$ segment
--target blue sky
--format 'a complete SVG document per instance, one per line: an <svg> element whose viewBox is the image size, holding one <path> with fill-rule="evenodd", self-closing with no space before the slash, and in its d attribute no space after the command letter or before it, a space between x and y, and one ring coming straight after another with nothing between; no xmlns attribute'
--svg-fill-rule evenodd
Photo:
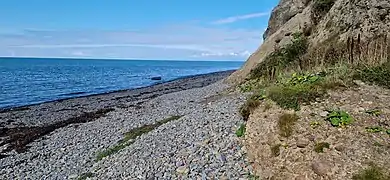
<svg viewBox="0 0 390 180"><path fill-rule="evenodd" d="M184 60L188 59L231 60L244 60L261 44L262 36L267 24L271 10L277 4L279 0L214 0L210 1L202 0L193 1L185 0L33 0L1 0L0 5L0 56L56 57L96 58L155 59L177 59Z"/></svg>

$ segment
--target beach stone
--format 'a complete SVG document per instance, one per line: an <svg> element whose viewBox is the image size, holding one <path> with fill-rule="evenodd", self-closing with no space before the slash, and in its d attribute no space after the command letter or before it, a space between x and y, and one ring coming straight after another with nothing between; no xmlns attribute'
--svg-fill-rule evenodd
<svg viewBox="0 0 390 180"><path fill-rule="evenodd" d="M322 111L318 114L322 117L327 117L328 113L327 111Z"/></svg>
<svg viewBox="0 0 390 180"><path fill-rule="evenodd" d="M309 143L309 141L305 139L299 139L297 142L297 147L301 148L305 148Z"/></svg>
<svg viewBox="0 0 390 180"><path fill-rule="evenodd" d="M335 148L336 150L341 152L342 151L346 148L345 147L343 144L338 144L334 146L336 147Z"/></svg>
<svg viewBox="0 0 390 180"><path fill-rule="evenodd" d="M317 160L312 163L312 167L311 165L313 171L317 174L321 176L325 176L331 171L331 167L329 162L325 161L323 161Z"/></svg>
<svg viewBox="0 0 390 180"><path fill-rule="evenodd" d="M176 170L177 173L182 174L187 174L188 172L189 171L187 166L180 166L182 167L178 167Z"/></svg>
<svg viewBox="0 0 390 180"><path fill-rule="evenodd" d="M162 80L162 77L160 76L155 76L157 77L152 77L151 80Z"/></svg>

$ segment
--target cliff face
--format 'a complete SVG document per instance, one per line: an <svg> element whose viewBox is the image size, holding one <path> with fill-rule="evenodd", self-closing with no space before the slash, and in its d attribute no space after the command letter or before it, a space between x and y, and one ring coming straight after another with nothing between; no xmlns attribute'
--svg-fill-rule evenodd
<svg viewBox="0 0 390 180"><path fill-rule="evenodd" d="M322 45L323 42L332 41L332 44L341 43L346 43L349 38L354 38L363 43L372 41L381 37L381 40L388 41L387 35L390 30L390 0L281 0L279 4L272 12L268 27L264 35L264 42L249 58L243 67L231 76L228 81L236 83L241 82L245 79L253 68L259 63L263 61L265 57L275 50L275 48L282 46L291 41L291 34L298 32L304 32L308 37L310 44L309 51L317 47ZM384 48L388 48L388 43L387 43Z"/></svg>

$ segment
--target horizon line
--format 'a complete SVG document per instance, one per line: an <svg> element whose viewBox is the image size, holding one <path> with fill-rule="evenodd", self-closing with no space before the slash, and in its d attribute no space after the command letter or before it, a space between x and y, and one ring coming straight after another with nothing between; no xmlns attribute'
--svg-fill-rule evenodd
<svg viewBox="0 0 390 180"><path fill-rule="evenodd" d="M150 59L138 58L140 59L132 58L102 58L82 57L43 57L25 56L0 56L0 59L8 58L9 59L19 59L17 58L25 59L29 59L27 58L34 59L60 59L79 60L120 60L124 61L128 60L129 61L133 60L133 61L137 60L142 61L199 61L218 62L246 62L246 58L245 60L213 60L203 59L205 60L199 59Z"/></svg>

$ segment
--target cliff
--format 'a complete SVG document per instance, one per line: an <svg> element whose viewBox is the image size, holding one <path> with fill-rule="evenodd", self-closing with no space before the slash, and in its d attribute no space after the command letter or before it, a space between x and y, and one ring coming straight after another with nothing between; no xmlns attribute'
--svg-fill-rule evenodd
<svg viewBox="0 0 390 180"><path fill-rule="evenodd" d="M390 31L390 1L386 0L281 0L279 4L272 12L268 27L264 35L264 42L249 58L243 67L231 76L228 80L235 83L242 82L249 75L251 71L271 53L276 49L283 46L291 40L293 32L304 32L308 39L310 44L309 53L326 46L338 44L345 44L354 39L355 43L355 47L365 47L381 46L382 50L382 54L388 54L389 50L389 39L386 34ZM379 56L379 54L371 53L362 54L357 48L355 51L359 53L357 56L361 56L365 58ZM322 52L321 56L326 52Z"/></svg>
<svg viewBox="0 0 390 180"><path fill-rule="evenodd" d="M240 112L246 122L244 142L256 176L262 179L294 179L298 180L315 179L347 179L362 180L371 179L386 180L390 179L390 107L390 41L388 37L390 30L390 0L281 0L278 6L273 10L268 27L264 35L264 42L249 58L243 67L230 76L227 80L233 83L239 84L239 89L249 95Z"/></svg>

